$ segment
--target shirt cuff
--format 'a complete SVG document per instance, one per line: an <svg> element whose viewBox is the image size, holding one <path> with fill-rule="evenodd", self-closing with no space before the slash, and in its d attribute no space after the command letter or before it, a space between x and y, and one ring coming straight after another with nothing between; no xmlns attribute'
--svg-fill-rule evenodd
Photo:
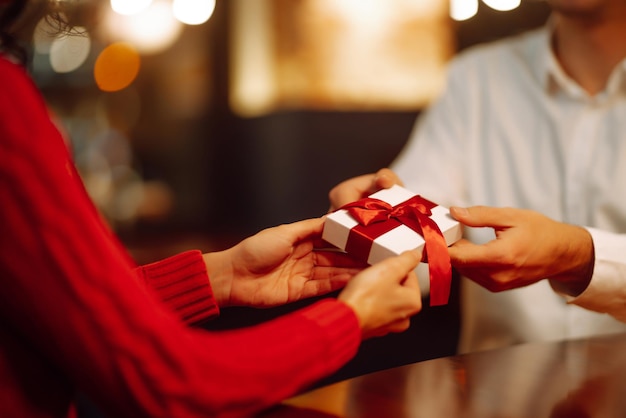
<svg viewBox="0 0 626 418"><path fill-rule="evenodd" d="M616 235L597 230L592 228L588 228L594 240L594 246L596 253L593 276L587 288L577 297L565 297L568 302L596 312L608 313L622 322L626 322L626 268L621 255L615 250L620 248L620 241L615 239Z"/></svg>

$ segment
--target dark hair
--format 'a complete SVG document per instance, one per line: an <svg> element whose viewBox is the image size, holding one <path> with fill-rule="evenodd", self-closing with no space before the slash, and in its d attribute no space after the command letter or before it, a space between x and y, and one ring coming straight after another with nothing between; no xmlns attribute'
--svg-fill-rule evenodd
<svg viewBox="0 0 626 418"><path fill-rule="evenodd" d="M12 56L24 65L29 61L29 53L32 36L34 28L41 18L45 18L51 23L50 27L54 27L55 31L62 32L68 30L69 26L56 1L40 0L4 0L4 3L0 0L0 52L6 53Z"/></svg>
<svg viewBox="0 0 626 418"><path fill-rule="evenodd" d="M3 52L6 52L16 57L20 62L24 63L26 60L26 52L24 48L11 30L14 26L15 22L18 21L26 5L26 0L15 0L10 2L0 10L0 47Z"/></svg>

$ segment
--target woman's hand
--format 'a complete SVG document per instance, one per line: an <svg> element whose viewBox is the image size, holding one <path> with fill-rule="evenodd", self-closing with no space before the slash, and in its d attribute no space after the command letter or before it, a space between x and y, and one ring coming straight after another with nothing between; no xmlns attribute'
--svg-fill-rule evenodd
<svg viewBox="0 0 626 418"><path fill-rule="evenodd" d="M367 265L333 249L323 250L316 248L316 244L322 245L321 236L324 218L316 218L266 229L244 240L228 250L203 255L215 297L219 306L272 307L327 293L342 288L352 277Z"/></svg>
<svg viewBox="0 0 626 418"><path fill-rule="evenodd" d="M415 250L406 252L398 256L386 259L366 269L354 277L340 294L338 298L354 310L361 326L363 339L384 335L393 332L403 332L410 326L410 317L419 312L422 306L419 286L414 270L421 259L421 252Z"/></svg>
<svg viewBox="0 0 626 418"><path fill-rule="evenodd" d="M379 190L392 187L394 184L402 185L402 183L397 175L391 169L384 168L375 173L363 175L351 178L340 183L331 189L329 193L330 206L329 213L346 204L366 197Z"/></svg>
<svg viewBox="0 0 626 418"><path fill-rule="evenodd" d="M547 278L557 291L574 296L580 294L587 286L591 278L594 261L594 250L591 236L587 230L581 227L555 221L535 211L509 208L499 208L480 206L467 208L450 208L451 215L463 224L472 227L492 227L495 231L496 239L482 245L477 245L463 239L449 248L452 265L461 273L489 290L495 292L526 286Z"/></svg>

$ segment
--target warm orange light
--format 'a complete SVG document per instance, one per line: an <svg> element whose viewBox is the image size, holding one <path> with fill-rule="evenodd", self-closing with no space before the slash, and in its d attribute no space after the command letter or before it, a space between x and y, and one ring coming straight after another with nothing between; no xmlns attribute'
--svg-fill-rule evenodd
<svg viewBox="0 0 626 418"><path fill-rule="evenodd" d="M130 45L126 43L118 42L110 45L103 49L96 60L94 67L94 74L95 82L102 91L110 92L122 90L131 84L137 76L140 66L140 57L136 50Z"/></svg>

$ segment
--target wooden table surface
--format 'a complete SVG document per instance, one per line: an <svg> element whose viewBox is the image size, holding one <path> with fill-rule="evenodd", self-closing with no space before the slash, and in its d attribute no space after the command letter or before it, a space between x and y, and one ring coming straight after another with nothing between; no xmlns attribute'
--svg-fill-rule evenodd
<svg viewBox="0 0 626 418"><path fill-rule="evenodd" d="M523 344L500 349L442 358L417 363L356 377L294 397L260 415L263 418L370 418L402 418L406 417L449 418L459 417L468 418L539 418L626 417L626 333L570 341Z"/></svg>

